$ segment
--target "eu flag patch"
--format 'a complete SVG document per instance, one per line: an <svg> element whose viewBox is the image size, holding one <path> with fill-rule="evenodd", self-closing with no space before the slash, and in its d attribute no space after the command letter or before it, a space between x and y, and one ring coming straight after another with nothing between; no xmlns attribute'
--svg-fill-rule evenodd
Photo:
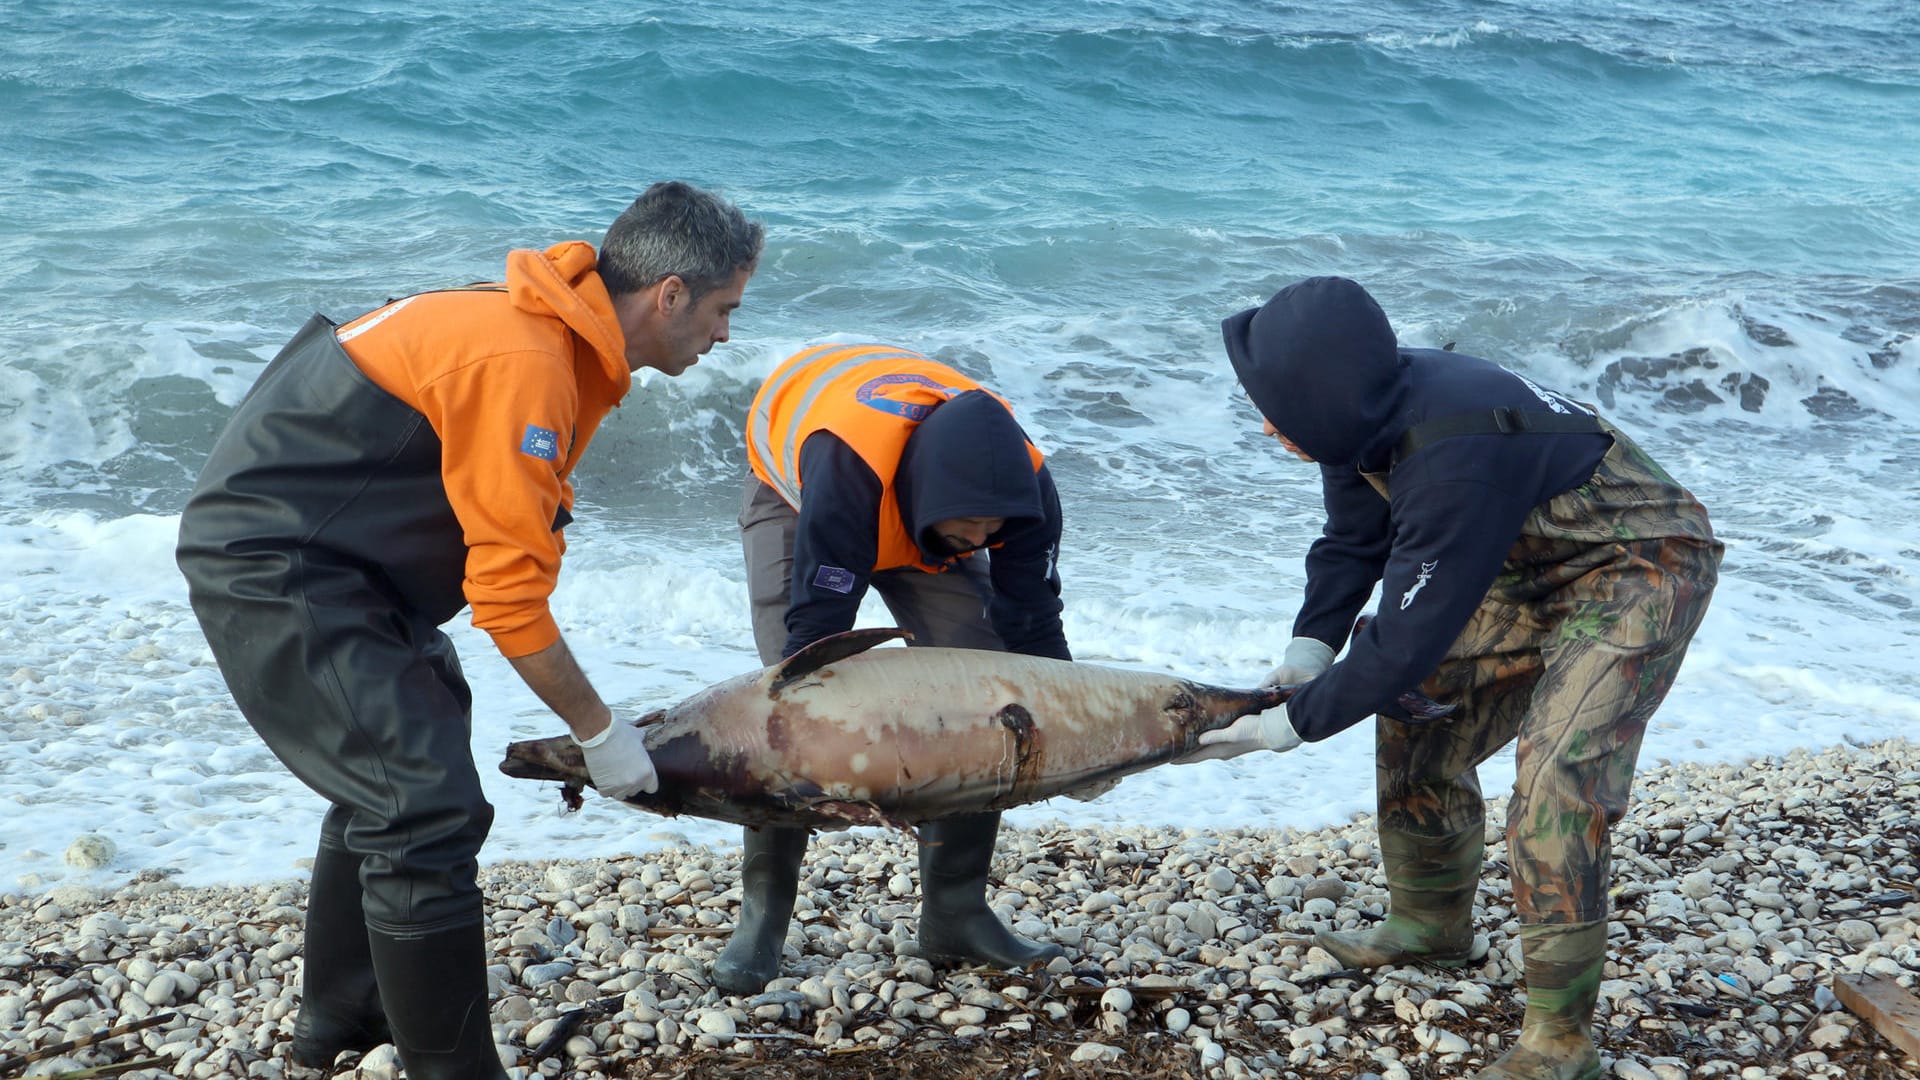
<svg viewBox="0 0 1920 1080"><path fill-rule="evenodd" d="M528 423L520 448L520 452L539 459L549 461L557 460L559 453L557 432Z"/></svg>
<svg viewBox="0 0 1920 1080"><path fill-rule="evenodd" d="M842 568L822 565L817 571L813 584L817 587L843 594L851 594L857 577L851 572Z"/></svg>

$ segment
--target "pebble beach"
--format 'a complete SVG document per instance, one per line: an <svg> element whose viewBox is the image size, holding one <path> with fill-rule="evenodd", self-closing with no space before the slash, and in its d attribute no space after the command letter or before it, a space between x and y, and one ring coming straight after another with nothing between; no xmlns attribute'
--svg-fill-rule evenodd
<svg viewBox="0 0 1920 1080"><path fill-rule="evenodd" d="M730 998L705 979L738 911L737 848L675 845L640 858L490 864L480 872L489 907L493 1035L512 1077L964 1075L953 1062L1001 1062L1011 1075L1357 1076L1391 1080L1468 1075L1500 1054L1516 1032L1525 994L1505 876L1502 803L1494 800L1476 927L1489 946L1479 966L1347 972L1310 942L1315 929L1355 927L1383 917L1386 901L1370 817L1322 830L1006 829L989 898L1020 933L1061 942L1069 954L1041 971L937 970L914 954L917 889L911 838L870 828L819 835L808 855L782 976L757 997ZM1642 769L1628 818L1616 831L1611 954L1595 1023L1613 1077L1920 1077L1920 1065L1834 998L1836 976L1881 976L1912 993L1920 984L1920 743L1898 740L1804 751L1738 765L1658 764ZM191 889L149 870L114 888L70 885L0 897L0 1076L287 1077L323 1074L293 1067L286 1056L299 995L304 882ZM389 1080L400 1073L392 1046L340 1060L334 1075Z"/></svg>
<svg viewBox="0 0 1920 1080"><path fill-rule="evenodd" d="M1204 0L737 3L172 3L80 6L55 0L0 4L0 556L0 1077L285 1077L302 973L307 868L322 807L240 717L190 608L175 556L180 510L228 418L274 354L315 311L346 320L398 296L497 278L508 250L592 240L648 182L676 178L718 189L767 226L768 248L726 342L679 378L640 378L580 464L555 615L604 700L635 717L756 666L736 521L752 397L783 357L826 340L911 346L1003 394L1054 470L1069 528L1058 562L1075 660L1245 687L1282 655L1325 511L1317 471L1276 450L1221 351L1220 320L1304 276L1351 276L1382 300L1402 344L1484 356L1601 409L1708 506L1728 559L1679 681L1649 723L1633 802L1616 838L1610 965L1597 1016L1611 1077L1920 1077L1920 1033L1902 1049L1846 1000L1856 979L1915 992L1920 749L1920 545L1909 522L1920 455L1920 142L1897 117L1920 115L1920 5L1368 0L1330 6ZM499 748L563 730L479 629L449 622L476 699L471 741L496 818L480 866L488 913L492 1036L512 1076L682 1080L1468 1077L1511 1045L1526 999L1496 802L1476 924L1487 958L1468 968L1342 972L1311 935L1380 919L1386 900L1372 820L1373 741L1360 731L1292 751L1145 771L1093 802L1056 799L1008 811L989 897L1016 927L1069 949L1044 971L937 971L915 954L918 886L910 837L867 827L816 839L780 981L745 1000L716 994L705 976L739 913L739 829L703 818L666 821L599 799L563 814L554 788L498 774ZM336 1062L335 1076L396 1078L399 1059L388 1046ZM1480 771L1490 795L1513 779L1510 751ZM876 597L856 625L889 625Z"/></svg>

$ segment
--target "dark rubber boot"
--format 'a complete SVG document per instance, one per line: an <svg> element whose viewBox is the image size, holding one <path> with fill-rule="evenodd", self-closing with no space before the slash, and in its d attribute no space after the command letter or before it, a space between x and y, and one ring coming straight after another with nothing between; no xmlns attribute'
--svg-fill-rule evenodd
<svg viewBox="0 0 1920 1080"><path fill-rule="evenodd" d="M484 925L477 923L400 938L369 928L368 935L383 1000L407 1080L504 1080L506 1076L493 1041L488 1006Z"/></svg>
<svg viewBox="0 0 1920 1080"><path fill-rule="evenodd" d="M1382 829L1380 847L1390 895L1389 917L1380 925L1366 930L1342 932L1320 931L1314 941L1347 968L1362 969L1424 961L1443 966L1455 966L1477 960L1472 923L1472 911L1484 854L1484 828L1478 826L1452 835L1424 836Z"/></svg>
<svg viewBox="0 0 1920 1080"><path fill-rule="evenodd" d="M1528 998L1521 1034L1513 1049L1475 1076L1474 1080L1594 1080L1602 1074L1602 1064L1590 1032L1605 962L1607 923L1600 921L1576 924L1522 926L1520 932Z"/></svg>
<svg viewBox="0 0 1920 1080"><path fill-rule="evenodd" d="M781 956L795 902L799 871L811 833L807 828L765 827L744 829L741 910L734 932L710 972L712 984L728 993L738 995L758 994L778 973Z"/></svg>
<svg viewBox="0 0 1920 1080"><path fill-rule="evenodd" d="M941 819L920 826L920 872L922 896L918 935L921 954L936 965L984 964L999 967L1018 967L1064 955L1061 946L1028 941L1014 934L988 905L985 896L990 865L1000 821L998 812Z"/></svg>
<svg viewBox="0 0 1920 1080"><path fill-rule="evenodd" d="M331 1068L340 1052L364 1052L392 1040L381 1002L363 916L360 872L361 858L323 839L312 868L304 931L302 995L290 1055L296 1064L317 1068Z"/></svg>

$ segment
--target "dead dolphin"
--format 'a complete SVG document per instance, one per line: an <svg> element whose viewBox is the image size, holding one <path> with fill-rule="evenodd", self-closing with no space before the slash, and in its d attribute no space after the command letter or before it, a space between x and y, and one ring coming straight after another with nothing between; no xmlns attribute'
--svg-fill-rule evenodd
<svg viewBox="0 0 1920 1080"><path fill-rule="evenodd" d="M635 806L667 815L686 814L748 825L821 826L852 824L909 825L950 815L1004 809L1085 788L1161 764L1193 751L1201 734L1285 702L1295 688L1226 689L1159 674L998 652L939 648L872 648L906 633L895 629L853 630L817 641L782 663L721 682L639 721L660 777L659 790L626 800ZM510 777L562 781L571 803L589 781L580 749L566 735L510 744L499 768Z"/></svg>

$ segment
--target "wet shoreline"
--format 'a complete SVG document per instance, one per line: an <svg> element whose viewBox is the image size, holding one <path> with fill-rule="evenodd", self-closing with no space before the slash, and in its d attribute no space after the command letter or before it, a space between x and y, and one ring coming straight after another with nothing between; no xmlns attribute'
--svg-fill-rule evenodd
<svg viewBox="0 0 1920 1080"><path fill-rule="evenodd" d="M806 862L781 978L750 999L713 992L705 977L738 912L737 850L677 846L635 858L485 865L495 1038L516 1076L608 1077L777 1063L786 1075L826 1076L886 1057L937 1045L1027 1067L1181 1068L1198 1077L1372 1075L1388 1079L1466 1075L1497 1056L1515 1035L1523 992L1500 838L1491 834L1475 925L1491 948L1479 967L1344 972L1310 941L1316 928L1361 926L1382 916L1386 899L1369 818L1320 830L1007 829L995 859L989 899L1020 933L1061 942L1069 957L1040 972L937 971L912 953L917 909L914 844L904 835L865 829L817 836ZM1616 831L1610 959L1597 1020L1602 1051L1619 1077L1920 1076L1920 1067L1832 999L1835 975L1881 975L1920 991L1920 745L1898 739L1729 765L1662 765L1642 770L1628 817ZM184 889L152 870L114 891L69 885L0 898L0 1060L39 1053L27 1076L153 1059L125 1076L285 1076L299 980L303 882ZM393 1077L399 1065L390 1046L342 1068L342 1075ZM159 1018L151 1026L58 1054L58 1043ZM1489 832L1497 832L1503 804L1492 802Z"/></svg>

